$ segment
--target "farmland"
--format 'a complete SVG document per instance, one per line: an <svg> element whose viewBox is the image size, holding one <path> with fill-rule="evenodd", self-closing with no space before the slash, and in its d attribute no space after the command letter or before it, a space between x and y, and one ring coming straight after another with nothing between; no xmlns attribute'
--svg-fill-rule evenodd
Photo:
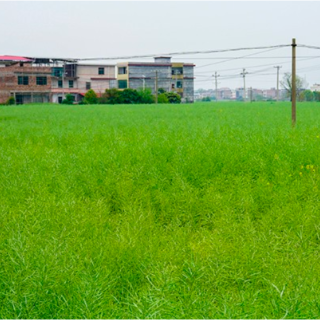
<svg viewBox="0 0 320 320"><path fill-rule="evenodd" d="M320 103L299 103L297 111L297 128L291 129L290 103L266 103L200 103L185 105L76 106L44 105L8 106L0 109L0 318L283 318L319 318L320 310L320 185Z"/></svg>

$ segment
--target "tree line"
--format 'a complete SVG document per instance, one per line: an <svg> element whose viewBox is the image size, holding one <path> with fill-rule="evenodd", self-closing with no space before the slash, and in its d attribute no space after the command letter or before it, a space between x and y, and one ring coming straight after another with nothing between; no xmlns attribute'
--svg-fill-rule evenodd
<svg viewBox="0 0 320 320"><path fill-rule="evenodd" d="M115 88L111 89L106 89L104 93L100 96L92 89L88 90L84 96L83 100L78 104L151 104L155 103L156 98L152 93L151 89L140 90L130 89L119 90ZM172 92L167 92L163 89L161 87L158 91L158 103L181 103L181 98L179 94ZM74 104L74 97L68 93L65 98L62 102L64 104Z"/></svg>

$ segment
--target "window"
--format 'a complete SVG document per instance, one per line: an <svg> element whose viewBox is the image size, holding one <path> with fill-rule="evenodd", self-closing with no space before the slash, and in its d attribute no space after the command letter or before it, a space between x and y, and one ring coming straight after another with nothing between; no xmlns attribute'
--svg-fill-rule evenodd
<svg viewBox="0 0 320 320"><path fill-rule="evenodd" d="M86 90L90 90L91 88L91 82L86 82Z"/></svg>
<svg viewBox="0 0 320 320"><path fill-rule="evenodd" d="M177 88L183 88L183 84L182 81L177 81Z"/></svg>
<svg viewBox="0 0 320 320"><path fill-rule="evenodd" d="M126 89L127 87L127 80L118 80L118 88L121 89Z"/></svg>
<svg viewBox="0 0 320 320"><path fill-rule="evenodd" d="M59 78L63 77L63 68L59 67L55 67L53 68L52 69L52 75L56 77L60 77Z"/></svg>
<svg viewBox="0 0 320 320"><path fill-rule="evenodd" d="M47 85L47 77L36 77L36 84L39 85Z"/></svg>
<svg viewBox="0 0 320 320"><path fill-rule="evenodd" d="M174 67L176 68L172 68L172 75L183 75L183 68L181 67Z"/></svg>
<svg viewBox="0 0 320 320"><path fill-rule="evenodd" d="M100 75L104 75L105 73L105 71L103 67L99 67L98 70L98 74Z"/></svg>
<svg viewBox="0 0 320 320"><path fill-rule="evenodd" d="M175 89L175 84L172 84L171 88L174 89Z"/></svg>
<svg viewBox="0 0 320 320"><path fill-rule="evenodd" d="M118 74L127 74L127 67L119 67L118 70Z"/></svg>
<svg viewBox="0 0 320 320"><path fill-rule="evenodd" d="M74 81L73 80L69 80L69 88L73 88L74 86Z"/></svg>
<svg viewBox="0 0 320 320"><path fill-rule="evenodd" d="M18 76L18 85L28 85L29 83L29 77L27 76Z"/></svg>
<svg viewBox="0 0 320 320"><path fill-rule="evenodd" d="M58 88L63 88L63 80L58 80Z"/></svg>

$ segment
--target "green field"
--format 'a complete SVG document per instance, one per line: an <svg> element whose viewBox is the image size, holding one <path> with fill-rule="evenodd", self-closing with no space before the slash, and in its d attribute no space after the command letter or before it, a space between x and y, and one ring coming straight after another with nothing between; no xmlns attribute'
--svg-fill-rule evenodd
<svg viewBox="0 0 320 320"><path fill-rule="evenodd" d="M320 103L298 103L296 130L291 128L290 103L198 103L186 105L79 106L39 105L0 107L0 318L320 318Z"/></svg>

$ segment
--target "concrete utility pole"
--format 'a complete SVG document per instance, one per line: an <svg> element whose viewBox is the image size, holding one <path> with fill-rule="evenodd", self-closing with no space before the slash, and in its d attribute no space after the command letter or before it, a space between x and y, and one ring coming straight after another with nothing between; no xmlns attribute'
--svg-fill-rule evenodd
<svg viewBox="0 0 320 320"><path fill-rule="evenodd" d="M218 73L216 71L214 75L213 75L215 78L215 88L216 102L218 102L218 87L217 78L221 75L216 74Z"/></svg>
<svg viewBox="0 0 320 320"><path fill-rule="evenodd" d="M243 72L240 74L243 76L244 84L244 89L243 98L245 102L246 100L246 88L245 79L245 75L249 73L245 71L247 69L243 68Z"/></svg>
<svg viewBox="0 0 320 320"><path fill-rule="evenodd" d="M291 96L292 104L292 126L295 127L296 123L296 45L296 40L294 37L292 40L292 83L292 98Z"/></svg>
<svg viewBox="0 0 320 320"><path fill-rule="evenodd" d="M250 91L250 101L252 104L253 98L253 89L251 86Z"/></svg>
<svg viewBox="0 0 320 320"><path fill-rule="evenodd" d="M156 74L155 79L155 103L158 104L158 71L156 71L155 74Z"/></svg>
<svg viewBox="0 0 320 320"><path fill-rule="evenodd" d="M279 69L283 67L281 66L276 66L273 68L277 68L277 101L279 101Z"/></svg>

